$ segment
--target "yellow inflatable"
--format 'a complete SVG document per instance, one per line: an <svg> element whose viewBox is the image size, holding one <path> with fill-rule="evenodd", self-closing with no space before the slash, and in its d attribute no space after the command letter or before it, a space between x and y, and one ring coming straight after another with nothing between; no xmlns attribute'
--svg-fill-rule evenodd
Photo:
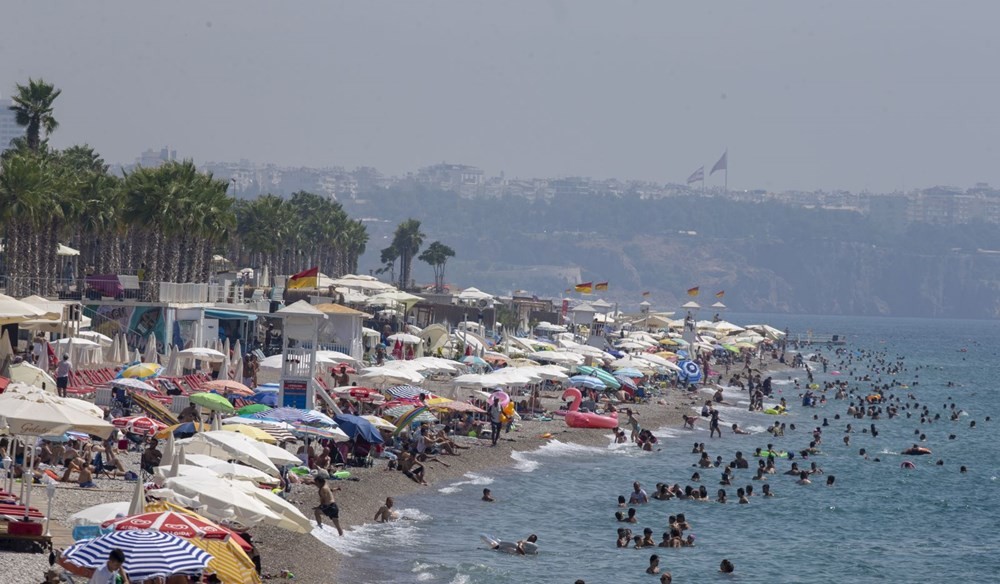
<svg viewBox="0 0 1000 584"><path fill-rule="evenodd" d="M501 411L501 423L505 424L512 420L515 410L514 404L512 402L508 402Z"/></svg>

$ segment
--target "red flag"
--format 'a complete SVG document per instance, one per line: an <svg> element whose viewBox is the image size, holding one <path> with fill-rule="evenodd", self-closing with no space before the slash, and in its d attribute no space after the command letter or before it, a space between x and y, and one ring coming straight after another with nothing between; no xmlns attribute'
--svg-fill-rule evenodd
<svg viewBox="0 0 1000 584"><path fill-rule="evenodd" d="M581 293L588 294L592 293L593 289L593 282L580 283L582 284L575 285L575 291Z"/></svg>
<svg viewBox="0 0 1000 584"><path fill-rule="evenodd" d="M643 297L647 297L651 295L651 292L649 291L646 291L642 292L642 294Z"/></svg>
<svg viewBox="0 0 1000 584"><path fill-rule="evenodd" d="M601 282L597 283L594 285L594 289L598 291L607 291L608 289L609 284L606 280L605 282Z"/></svg>
<svg viewBox="0 0 1000 584"><path fill-rule="evenodd" d="M698 296L700 290L701 289L697 286L687 290L687 294L692 297L694 297Z"/></svg>

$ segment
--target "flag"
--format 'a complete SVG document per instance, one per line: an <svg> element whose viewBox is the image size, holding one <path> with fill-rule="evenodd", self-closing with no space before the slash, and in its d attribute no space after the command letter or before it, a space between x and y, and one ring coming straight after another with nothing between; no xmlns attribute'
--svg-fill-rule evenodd
<svg viewBox="0 0 1000 584"><path fill-rule="evenodd" d="M691 184L695 182L704 180L704 166L702 166L689 176L687 180L687 184Z"/></svg>
<svg viewBox="0 0 1000 584"><path fill-rule="evenodd" d="M286 289L316 288L318 283L318 267L313 267L296 274L290 277L286 284Z"/></svg>
<svg viewBox="0 0 1000 584"><path fill-rule="evenodd" d="M687 294L692 297L694 297L698 296L699 292L699 287L697 286L687 290Z"/></svg>
<svg viewBox="0 0 1000 584"><path fill-rule="evenodd" d="M575 291L581 293L588 294L592 293L593 289L593 282L580 283L582 284L575 285Z"/></svg>
<svg viewBox="0 0 1000 584"><path fill-rule="evenodd" d="M606 280L605 282L601 282L597 283L594 285L594 289L598 291L607 291L609 283Z"/></svg>
<svg viewBox="0 0 1000 584"><path fill-rule="evenodd" d="M710 172L710 176L717 171L722 170L727 170L727 157L728 151L725 151L721 157L715 164L712 168Z"/></svg>
<svg viewBox="0 0 1000 584"><path fill-rule="evenodd" d="M565 290L565 293L569 293L573 292L573 289L569 288Z"/></svg>
<svg viewBox="0 0 1000 584"><path fill-rule="evenodd" d="M646 291L642 292L642 294L643 297L647 297L651 295L651 292L649 291Z"/></svg>
<svg viewBox="0 0 1000 584"><path fill-rule="evenodd" d="M725 295L725 291L723 290L719 290L721 291L716 292L715 297L719 299L722 299L724 296Z"/></svg>

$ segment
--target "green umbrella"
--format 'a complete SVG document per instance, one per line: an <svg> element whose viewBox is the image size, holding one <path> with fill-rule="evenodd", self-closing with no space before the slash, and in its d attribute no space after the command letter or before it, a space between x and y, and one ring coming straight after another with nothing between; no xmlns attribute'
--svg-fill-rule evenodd
<svg viewBox="0 0 1000 584"><path fill-rule="evenodd" d="M224 397L218 394L212 393L194 393L189 398L190 402L201 406L213 411L230 412L234 411L232 404Z"/></svg>
<svg viewBox="0 0 1000 584"><path fill-rule="evenodd" d="M605 385L612 389L618 389L621 387L621 383L610 373L602 369L589 366L577 366L577 372L586 375L590 375L596 377L606 384Z"/></svg>
<svg viewBox="0 0 1000 584"><path fill-rule="evenodd" d="M247 415L254 414L272 409L271 407L263 404L251 404L240 408L235 412L240 415Z"/></svg>

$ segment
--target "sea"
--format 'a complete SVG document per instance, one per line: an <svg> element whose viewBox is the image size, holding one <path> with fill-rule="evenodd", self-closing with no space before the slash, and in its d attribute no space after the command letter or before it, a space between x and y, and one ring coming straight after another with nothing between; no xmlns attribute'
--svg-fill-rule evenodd
<svg viewBox="0 0 1000 584"><path fill-rule="evenodd" d="M553 440L533 452L517 453L491 471L432 487L433 491L397 499L403 518L398 522L354 528L343 538L323 534L324 541L345 555L343 580L369 583L516 584L658 582L644 571L653 552L676 582L1000 582L1000 483L1000 450L996 446L1000 416L997 382L1000 377L1000 322L986 321L762 315L729 315L736 324L762 321L803 336L807 330L846 337L846 352L885 351L889 359L904 358L907 369L894 377L908 388L897 387L888 393L914 396L942 419L922 425L918 415L877 420L878 436L860 432L873 422L845 418L847 402L835 400L808 409L801 406L795 379L805 386L804 369L775 374L776 398L785 396L792 411L781 418L747 411L747 393L726 389L725 400L734 404L722 407L723 438L709 439L705 420L694 430L657 428L661 450L646 453L631 445L585 447ZM757 460L751 457L751 469L736 471L727 504L674 500L638 506L635 533L650 526L658 542L670 515L684 513L696 537L694 546L676 549L620 549L615 546L617 497L628 494L636 480L652 495L655 483L705 484L714 501L722 469L701 470L702 483L692 483L694 442L705 442L707 452L728 462L738 449L748 454L773 442L776 449L797 451L806 447L816 426L822 427L822 453L809 458L825 471L806 487L783 473L791 462L778 458L778 474L767 476L774 498L752 497L748 505L735 504L735 489L752 483L759 494L761 482L751 480ZM841 371L831 348L803 349L805 356L818 351L832 361L827 373L814 364L816 381L849 379L852 387L868 389L869 384L854 381L866 365L857 361ZM515 541L537 533L540 552L537 556L512 556L489 550L480 535ZM932 456L904 456L899 453L919 439L915 432L924 433ZM777 419L797 428L776 439L763 430ZM498 501L491 504L478 500L487 484ZM718 572L724 557L736 565L733 575ZM727 429L734 421L753 434L735 435ZM854 426L850 447L842 443L847 423ZM950 421L951 403L963 411L957 421ZM916 465L911 471L900 467L905 459ZM837 477L833 487L825 486L828 475ZM870 453L867 461L858 454L861 447Z"/></svg>

